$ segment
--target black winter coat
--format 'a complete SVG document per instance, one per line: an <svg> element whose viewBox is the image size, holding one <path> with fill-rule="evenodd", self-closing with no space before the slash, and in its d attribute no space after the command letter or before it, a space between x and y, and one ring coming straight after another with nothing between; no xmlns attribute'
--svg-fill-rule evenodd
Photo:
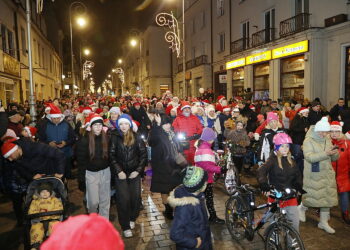
<svg viewBox="0 0 350 250"><path fill-rule="evenodd" d="M282 157L282 164L283 168L279 168L278 161L276 154L272 153L266 162L262 166L258 168L257 177L259 184L266 183L274 186L278 190L283 190L287 188L291 188L298 191L302 191L302 177L299 169L294 163L294 166L291 166L286 157Z"/></svg>
<svg viewBox="0 0 350 250"><path fill-rule="evenodd" d="M334 121L339 121L339 117L337 116L339 116L341 111L345 110L348 108L345 106L341 107L337 104L333 106L330 111L330 116L333 122Z"/></svg>
<svg viewBox="0 0 350 250"><path fill-rule="evenodd" d="M15 161L17 170L20 175L27 180L31 181L36 174L54 175L55 174L64 174L64 172L66 161L64 153L58 149L42 143L38 142L34 142L26 138L22 138L12 143L17 144L22 149L23 153L21 158Z"/></svg>
<svg viewBox="0 0 350 250"><path fill-rule="evenodd" d="M350 109L348 109L340 111L340 115L343 123L344 123L342 129L344 134L350 131Z"/></svg>
<svg viewBox="0 0 350 250"><path fill-rule="evenodd" d="M6 113L4 112L0 112L0 137L1 137L6 133L8 124L8 118Z"/></svg>
<svg viewBox="0 0 350 250"><path fill-rule="evenodd" d="M181 168L176 164L175 160L176 154L179 149L179 147L175 138L173 138L173 143L172 145L165 131L160 126L156 126L150 131L149 144L151 148L151 154L152 158L151 163L153 173L152 177L151 188L151 192L156 192L160 193L167 194L172 190L178 185L181 184L181 179L180 174Z"/></svg>
<svg viewBox="0 0 350 250"><path fill-rule="evenodd" d="M316 112L310 108L310 110L308 118L310 125L311 127L311 125L315 125L317 122L321 120L321 119L325 114L321 111Z"/></svg>
<svg viewBox="0 0 350 250"><path fill-rule="evenodd" d="M289 132L290 130L290 135L294 144L302 145L305 138L306 133L305 129L310 127L309 121L307 117L303 117L299 115L296 115L292 121L290 127Z"/></svg>
<svg viewBox="0 0 350 250"><path fill-rule="evenodd" d="M140 123L140 125L139 130L146 131L147 129L147 125L151 125L151 123L145 110L143 107L139 107L141 108L138 110L134 107L132 107L129 113L132 118Z"/></svg>
<svg viewBox="0 0 350 250"><path fill-rule="evenodd" d="M127 176L130 175L131 172L136 171L141 174L142 173L147 162L147 152L145 144L143 140L138 136L134 132L135 139L135 143L131 146L127 146L123 144L123 135L116 129L111 132L111 137L109 151L109 156L111 164L112 170L111 168L113 174L118 174L123 171Z"/></svg>
<svg viewBox="0 0 350 250"><path fill-rule="evenodd" d="M253 111L246 105L241 111L240 109L240 114L248 119L246 127L247 133L251 132L255 132L256 128L257 128L256 124L257 120L257 113Z"/></svg>
<svg viewBox="0 0 350 250"><path fill-rule="evenodd" d="M273 150L274 149L273 138L277 133L280 133L285 132L282 128L278 128L276 131L266 128L268 129L264 129L261 136L260 137L258 153L258 161L263 161L264 163L267 159L266 154L268 157Z"/></svg>
<svg viewBox="0 0 350 250"><path fill-rule="evenodd" d="M76 157L79 173L79 181L84 181L85 179L85 170L96 172L102 170L103 170L109 167L109 163L108 159L103 159L102 155L103 153L102 141L102 137L101 135L97 136L95 136L95 155L94 159L90 160L89 143L89 139L88 135L84 135L77 143L76 146Z"/></svg>

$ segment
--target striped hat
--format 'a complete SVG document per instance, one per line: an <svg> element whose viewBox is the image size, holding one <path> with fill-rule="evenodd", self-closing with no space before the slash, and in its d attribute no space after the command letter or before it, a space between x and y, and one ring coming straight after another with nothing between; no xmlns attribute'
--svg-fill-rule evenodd
<svg viewBox="0 0 350 250"><path fill-rule="evenodd" d="M208 176L207 172L202 169L202 168L194 166L190 166L185 169L185 176L183 179L183 184L187 191L193 193L197 191L203 187L208 178Z"/></svg>

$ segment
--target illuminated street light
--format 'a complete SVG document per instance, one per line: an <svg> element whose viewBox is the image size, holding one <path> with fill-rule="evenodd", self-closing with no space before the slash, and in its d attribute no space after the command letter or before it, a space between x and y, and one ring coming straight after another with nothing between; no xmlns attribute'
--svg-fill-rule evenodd
<svg viewBox="0 0 350 250"><path fill-rule="evenodd" d="M135 39L131 39L130 44L133 48L134 47L137 45L137 40Z"/></svg>
<svg viewBox="0 0 350 250"><path fill-rule="evenodd" d="M91 51L90 50L86 48L85 50L84 48L84 53L86 56L90 55Z"/></svg>
<svg viewBox="0 0 350 250"><path fill-rule="evenodd" d="M111 75L109 73L108 78L111 78Z"/></svg>
<svg viewBox="0 0 350 250"><path fill-rule="evenodd" d="M87 20L83 17L78 17L76 20L77 24L81 27L85 27L87 23Z"/></svg>
<svg viewBox="0 0 350 250"><path fill-rule="evenodd" d="M122 64L123 60L122 62L122 59L118 59L118 64Z"/></svg>

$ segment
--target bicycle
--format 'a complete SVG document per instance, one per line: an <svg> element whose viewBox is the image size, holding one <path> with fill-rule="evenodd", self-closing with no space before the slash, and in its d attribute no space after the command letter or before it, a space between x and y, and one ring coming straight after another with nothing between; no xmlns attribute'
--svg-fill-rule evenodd
<svg viewBox="0 0 350 250"><path fill-rule="evenodd" d="M216 155L216 161L217 165L221 167L223 169L222 174L223 179L226 192L230 195L234 193L236 191L236 187L241 185L241 183L238 170L237 170L232 159L232 152L231 154L232 143L227 142L223 142L224 145L228 145L226 147L226 155L224 150L217 150ZM214 177L214 181L216 181L220 178L220 174L215 174Z"/></svg>
<svg viewBox="0 0 350 250"><path fill-rule="evenodd" d="M255 193L258 191L247 184L237 187L236 193L232 195L227 201L225 214L226 224L233 239L239 241L245 238L250 241L254 240L255 232L261 237L265 244L265 249L305 249L299 234L289 223L287 219L285 210L281 209L279 203L286 200L296 197L296 192L292 190L288 189L282 192L272 189L271 189L269 197L273 198L275 201L264 204L259 206L255 206ZM270 208L264 215L255 227L254 215L254 211L264 209L266 208ZM268 221L272 221L265 231L265 238L258 232Z"/></svg>

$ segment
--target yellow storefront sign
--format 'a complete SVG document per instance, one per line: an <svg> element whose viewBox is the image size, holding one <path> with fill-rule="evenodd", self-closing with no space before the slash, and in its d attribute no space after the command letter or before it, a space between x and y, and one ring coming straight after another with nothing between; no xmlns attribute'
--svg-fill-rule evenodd
<svg viewBox="0 0 350 250"><path fill-rule="evenodd" d="M251 55L251 56L246 57L246 63L247 65L261 62L270 60L271 58L271 51L266 51L264 52L263 52Z"/></svg>
<svg viewBox="0 0 350 250"><path fill-rule="evenodd" d="M309 51L308 50L308 40L304 40L306 41L303 41L286 46L282 47L272 50L272 58L275 59L283 57L301 53Z"/></svg>
<svg viewBox="0 0 350 250"><path fill-rule="evenodd" d="M243 66L245 66L246 62L245 58L239 58L241 59L234 60L226 63L226 70L235 68Z"/></svg>

